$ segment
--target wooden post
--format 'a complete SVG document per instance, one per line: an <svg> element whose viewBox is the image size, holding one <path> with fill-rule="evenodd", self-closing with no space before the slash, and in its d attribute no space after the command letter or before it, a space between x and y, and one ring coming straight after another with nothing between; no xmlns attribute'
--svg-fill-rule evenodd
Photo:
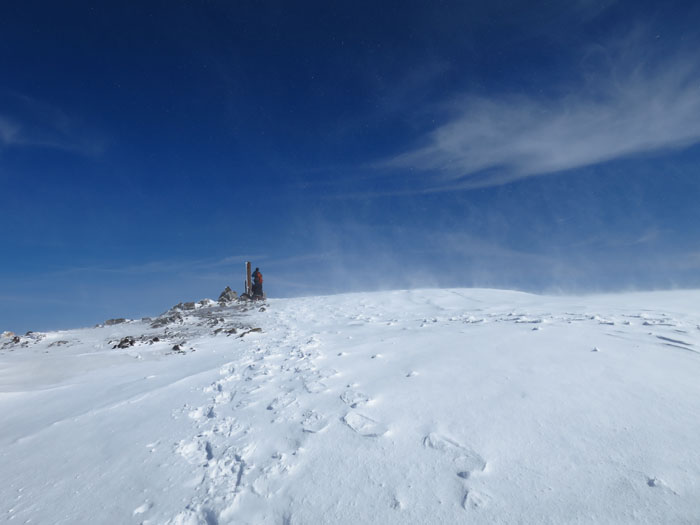
<svg viewBox="0 0 700 525"><path fill-rule="evenodd" d="M251 264L250 262L246 262L246 292L251 298L253 294L252 291L251 268Z"/></svg>

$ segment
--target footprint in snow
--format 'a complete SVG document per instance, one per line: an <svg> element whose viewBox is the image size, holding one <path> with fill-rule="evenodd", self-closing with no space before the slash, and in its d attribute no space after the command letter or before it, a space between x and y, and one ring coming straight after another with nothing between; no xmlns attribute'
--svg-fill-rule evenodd
<svg viewBox="0 0 700 525"><path fill-rule="evenodd" d="M304 432L311 433L317 433L325 429L328 424L327 419L311 409L303 413L304 418L301 423L302 428Z"/></svg>
<svg viewBox="0 0 700 525"><path fill-rule="evenodd" d="M214 398L214 403L217 404L230 403L233 399L234 395L232 392L222 391L221 390Z"/></svg>
<svg viewBox="0 0 700 525"><path fill-rule="evenodd" d="M343 402L353 408L367 404L370 398L365 394L361 392L349 389L342 393L340 397Z"/></svg>
<svg viewBox="0 0 700 525"><path fill-rule="evenodd" d="M165 525L185 525L200 524L215 525L219 523L215 513L210 509L203 507L200 505L193 505L188 507L178 514L172 519L167 521Z"/></svg>
<svg viewBox="0 0 700 525"><path fill-rule="evenodd" d="M207 441L199 440L189 442L185 441L180 441L176 446L176 451L191 464L196 465L201 465L205 464L213 458L213 450L211 444Z"/></svg>
<svg viewBox="0 0 700 525"><path fill-rule="evenodd" d="M400 498L396 495L395 494L392 498L390 505L392 509L397 510L402 510L404 507L404 505Z"/></svg>
<svg viewBox="0 0 700 525"><path fill-rule="evenodd" d="M338 374L338 371L332 368L322 368L317 371L318 378L323 379L327 379L332 377Z"/></svg>
<svg viewBox="0 0 700 525"><path fill-rule="evenodd" d="M467 490L464 496L462 503L462 507L466 510L478 510L488 505L491 498L486 494L482 493L472 490Z"/></svg>
<svg viewBox="0 0 700 525"><path fill-rule="evenodd" d="M287 454L279 452L272 455L272 462L256 469L251 473L249 481L251 485L252 492L265 498L269 498L281 490L284 485L284 475L289 473L293 469L293 465L289 462Z"/></svg>
<svg viewBox="0 0 700 525"><path fill-rule="evenodd" d="M308 349L311 348L315 348L320 346L320 342L319 339L314 336L311 336L307 341L304 346Z"/></svg>
<svg viewBox="0 0 700 525"><path fill-rule="evenodd" d="M212 434L221 435L227 437L231 437L235 434L240 433L246 429L243 424L232 417L226 417L217 420L211 430Z"/></svg>
<svg viewBox="0 0 700 525"><path fill-rule="evenodd" d="M145 513L153 507L153 503L149 501L146 501L141 505L135 509L134 508L133 514L134 516Z"/></svg>
<svg viewBox="0 0 700 525"><path fill-rule="evenodd" d="M291 393L284 393L277 397L267 406L267 410L276 411L287 407L296 401L296 397Z"/></svg>
<svg viewBox="0 0 700 525"><path fill-rule="evenodd" d="M319 393L325 391L327 388L325 384L320 381L316 380L304 380L303 384L305 390L309 393Z"/></svg>
<svg viewBox="0 0 700 525"><path fill-rule="evenodd" d="M385 425L359 413L352 411L343 417L343 422L354 431L365 437L378 437L386 433L388 429Z"/></svg>
<svg viewBox="0 0 700 525"><path fill-rule="evenodd" d="M210 419L215 417L214 408L210 406L203 406L205 407L200 407L189 412L188 415L191 418L195 420L206 419L204 418Z"/></svg>
<svg viewBox="0 0 700 525"><path fill-rule="evenodd" d="M219 392L223 391L223 386L220 380L215 382L210 385L210 386L205 388L204 391L206 393Z"/></svg>
<svg viewBox="0 0 700 525"><path fill-rule="evenodd" d="M458 471L458 476L464 479L470 477L471 473L475 471L484 471L486 467L486 461L476 452L454 440L436 433L429 433L423 440L423 446L428 449L436 450L450 456Z"/></svg>

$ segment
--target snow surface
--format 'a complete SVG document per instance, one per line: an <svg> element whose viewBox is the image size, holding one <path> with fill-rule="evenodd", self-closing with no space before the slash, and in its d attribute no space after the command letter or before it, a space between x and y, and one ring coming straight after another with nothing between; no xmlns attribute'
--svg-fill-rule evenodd
<svg viewBox="0 0 700 525"><path fill-rule="evenodd" d="M645 293L588 297L546 297L508 291L461 289L404 291L267 301L265 305L199 306L162 319L160 328L143 319L110 326L21 336L19 344L6 334L0 340L0 520L16 523L167 523L171 524L278 523L700 523L700 291ZM134 346L112 348L129 335L134 338Z"/></svg>

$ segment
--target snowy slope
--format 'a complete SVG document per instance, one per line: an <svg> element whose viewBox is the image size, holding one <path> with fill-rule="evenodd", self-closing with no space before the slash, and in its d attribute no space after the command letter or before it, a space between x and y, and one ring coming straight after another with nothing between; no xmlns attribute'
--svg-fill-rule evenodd
<svg viewBox="0 0 700 525"><path fill-rule="evenodd" d="M668 292L589 297L545 297L506 291L462 289L405 291L268 301L264 307L198 305L196 310L172 311L159 320L131 321L111 326L21 336L19 344L0 338L0 520L16 523L287 523L700 523L700 291ZM132 347L112 348L127 337L135 338Z"/></svg>

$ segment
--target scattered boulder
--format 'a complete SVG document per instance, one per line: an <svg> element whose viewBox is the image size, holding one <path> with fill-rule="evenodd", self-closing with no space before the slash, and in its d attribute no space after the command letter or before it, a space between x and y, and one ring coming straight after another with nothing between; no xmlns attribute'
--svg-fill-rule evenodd
<svg viewBox="0 0 700 525"><path fill-rule="evenodd" d="M117 318L113 319L105 320L104 325L109 326L120 324L127 322L127 319L123 318Z"/></svg>
<svg viewBox="0 0 700 525"><path fill-rule="evenodd" d="M52 342L48 346L49 348L54 347L58 347L69 344L69 341L65 340L60 340Z"/></svg>
<svg viewBox="0 0 700 525"><path fill-rule="evenodd" d="M195 310L195 302L180 302L171 307L168 311L161 315L169 314L189 310Z"/></svg>
<svg viewBox="0 0 700 525"><path fill-rule="evenodd" d="M11 336L5 336L5 334L2 335L9 338L9 340L5 342L0 345L0 349L4 349L9 348L11 352L16 348L14 347L22 342L19 336L15 336L12 332ZM27 346L27 342L21 345L23 346Z"/></svg>
<svg viewBox="0 0 700 525"><path fill-rule="evenodd" d="M182 324L183 318L181 314L177 312L167 315L171 312L166 312L166 313L154 320L150 326L153 328L158 328L166 326L170 324L176 324L174 323Z"/></svg>
<svg viewBox="0 0 700 525"><path fill-rule="evenodd" d="M216 302L210 299L206 298L197 302L197 305L201 307L215 306Z"/></svg>
<svg viewBox="0 0 700 525"><path fill-rule="evenodd" d="M261 333L263 329L259 328L252 328L242 333L239 337L241 338L248 334L253 333Z"/></svg>
<svg viewBox="0 0 700 525"><path fill-rule="evenodd" d="M35 343L39 342L45 338L46 338L46 334L39 332L30 331L26 332L25 337L30 341Z"/></svg>
<svg viewBox="0 0 700 525"><path fill-rule="evenodd" d="M194 310L195 308L195 303L193 302L180 302L172 307L169 311L169 312L186 310Z"/></svg>
<svg viewBox="0 0 700 525"><path fill-rule="evenodd" d="M215 329L213 333L216 335L222 332L228 335L232 335L237 333L237 329L234 327L226 329L222 327L222 328Z"/></svg>
<svg viewBox="0 0 700 525"><path fill-rule="evenodd" d="M112 347L114 348L112 349L117 348L124 349L135 345L135 341L134 337L128 336L123 338L122 338L118 344Z"/></svg>
<svg viewBox="0 0 700 525"><path fill-rule="evenodd" d="M227 286L222 292L219 297L218 301L220 304L224 304L229 303L235 301L238 297L237 293Z"/></svg>

